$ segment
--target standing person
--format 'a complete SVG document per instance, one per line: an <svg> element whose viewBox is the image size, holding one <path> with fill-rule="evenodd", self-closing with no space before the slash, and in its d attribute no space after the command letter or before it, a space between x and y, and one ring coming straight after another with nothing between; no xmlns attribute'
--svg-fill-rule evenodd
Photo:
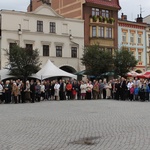
<svg viewBox="0 0 150 150"><path fill-rule="evenodd" d="M7 104L11 102L11 87L10 82L11 81L7 80L4 86L5 96L5 103Z"/></svg>
<svg viewBox="0 0 150 150"><path fill-rule="evenodd" d="M26 81L24 92L25 92L25 102L27 102L31 101L30 90L30 85L29 81Z"/></svg>
<svg viewBox="0 0 150 150"><path fill-rule="evenodd" d="M134 99L134 84L132 84L132 87L130 89L130 96L129 97L130 101L133 101Z"/></svg>
<svg viewBox="0 0 150 150"><path fill-rule="evenodd" d="M77 99L80 100L81 98L81 91L80 87L81 83L79 80L77 84L77 90L76 88L77 94Z"/></svg>
<svg viewBox="0 0 150 150"><path fill-rule="evenodd" d="M1 80L0 83L0 103L3 103L3 86Z"/></svg>
<svg viewBox="0 0 150 150"><path fill-rule="evenodd" d="M93 86L91 81L87 81L86 88L86 99L91 99L92 97L91 98L92 94L91 96L92 92Z"/></svg>
<svg viewBox="0 0 150 150"><path fill-rule="evenodd" d="M43 82L41 82L41 100L43 101L45 98L45 86Z"/></svg>
<svg viewBox="0 0 150 150"><path fill-rule="evenodd" d="M116 90L115 86L116 82L116 79L113 79L112 90L112 98L115 99L116 99Z"/></svg>
<svg viewBox="0 0 150 150"><path fill-rule="evenodd" d="M99 83L99 87L100 91L99 94L99 98L102 99L103 98L103 94L104 84L100 78Z"/></svg>
<svg viewBox="0 0 150 150"><path fill-rule="evenodd" d="M18 97L19 91L18 87L16 83L13 83L12 90L12 95L13 97L15 105L16 104L18 103Z"/></svg>
<svg viewBox="0 0 150 150"><path fill-rule="evenodd" d="M106 89L108 85L106 80L104 80L103 83L104 84L103 91L103 99L106 99Z"/></svg>
<svg viewBox="0 0 150 150"><path fill-rule="evenodd" d="M36 84L35 88L36 100L38 102L40 102L41 98L41 88L39 80Z"/></svg>
<svg viewBox="0 0 150 150"><path fill-rule="evenodd" d="M128 99L130 99L130 88L132 87L133 83L132 79L131 78L127 84L128 92L127 100Z"/></svg>
<svg viewBox="0 0 150 150"><path fill-rule="evenodd" d="M74 80L72 86L72 99L77 99L77 95L78 85L77 81Z"/></svg>
<svg viewBox="0 0 150 150"><path fill-rule="evenodd" d="M148 80L146 80L145 83L146 83L146 87L145 96L145 100L149 101L149 95L150 89L148 83L149 85Z"/></svg>
<svg viewBox="0 0 150 150"><path fill-rule="evenodd" d="M116 79L115 88L115 99L118 100L121 98L119 97L120 95L120 84L119 79Z"/></svg>
<svg viewBox="0 0 150 150"><path fill-rule="evenodd" d="M86 92L86 83L85 85L84 81L81 81L80 89L81 91L81 100L85 100Z"/></svg>
<svg viewBox="0 0 150 150"><path fill-rule="evenodd" d="M57 80L54 86L55 94L55 100L59 100L59 93L60 85Z"/></svg>
<svg viewBox="0 0 150 150"><path fill-rule="evenodd" d="M21 97L21 102L24 103L25 103L25 94L24 89L25 91L25 86L24 82L22 82L20 87Z"/></svg>
<svg viewBox="0 0 150 150"><path fill-rule="evenodd" d="M136 83L134 90L134 99L138 101L139 93L139 88L137 84Z"/></svg>
<svg viewBox="0 0 150 150"><path fill-rule="evenodd" d="M99 91L99 85L98 81L95 81L94 85L93 86L93 97L94 99L98 99Z"/></svg>
<svg viewBox="0 0 150 150"><path fill-rule="evenodd" d="M69 101L72 97L72 85L70 81L68 81L68 83L66 85L66 93L68 94L66 94L68 98Z"/></svg>
<svg viewBox="0 0 150 150"><path fill-rule="evenodd" d="M22 102L21 101L21 88L22 80L21 82L19 78L17 81L18 91L18 103Z"/></svg>
<svg viewBox="0 0 150 150"><path fill-rule="evenodd" d="M46 81L45 86L45 99L48 100L49 100L51 96L50 85L49 81Z"/></svg>
<svg viewBox="0 0 150 150"><path fill-rule="evenodd" d="M31 102L34 103L35 101L35 85L34 80L31 80L30 85L31 83L30 88L31 94L30 92L31 96Z"/></svg>
<svg viewBox="0 0 150 150"><path fill-rule="evenodd" d="M110 99L111 97L111 92L112 86L110 82L109 81L106 87L106 95L107 99Z"/></svg>
<svg viewBox="0 0 150 150"><path fill-rule="evenodd" d="M59 94L60 100L65 100L65 87L66 89L64 80L60 80L59 84L60 82L60 87Z"/></svg>
<svg viewBox="0 0 150 150"><path fill-rule="evenodd" d="M52 81L51 82L50 90L51 92L51 100L54 100L55 98L55 92L54 88L55 84L55 80L54 80Z"/></svg>
<svg viewBox="0 0 150 150"><path fill-rule="evenodd" d="M121 79L120 86L120 94L121 100L125 100L125 94L127 87L125 78L122 77Z"/></svg>

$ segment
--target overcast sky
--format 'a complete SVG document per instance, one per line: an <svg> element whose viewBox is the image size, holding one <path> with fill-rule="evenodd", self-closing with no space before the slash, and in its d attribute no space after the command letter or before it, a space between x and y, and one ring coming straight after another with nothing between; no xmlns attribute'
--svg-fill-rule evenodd
<svg viewBox="0 0 150 150"><path fill-rule="evenodd" d="M121 13L125 13L123 14L127 15L128 20L134 21L137 16L137 14L140 14L140 6L142 9L142 16L145 17L150 14L150 0L118 0L120 1L120 5L122 8L119 12L119 18L121 15ZM30 2L30 0L0 0L0 9L17 10L22 11L26 11L26 9L28 5Z"/></svg>

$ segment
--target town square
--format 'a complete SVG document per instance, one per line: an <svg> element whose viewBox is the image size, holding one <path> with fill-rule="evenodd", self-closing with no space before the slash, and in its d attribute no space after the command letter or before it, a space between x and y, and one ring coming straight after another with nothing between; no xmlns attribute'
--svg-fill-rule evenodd
<svg viewBox="0 0 150 150"><path fill-rule="evenodd" d="M105 100L71 100L69 101L46 101L38 103L31 103L14 105L14 104L5 105L5 104L0 105L0 149L3 150L102 150L150 150L150 129L149 131L150 123L150 102L131 102L127 101Z"/></svg>

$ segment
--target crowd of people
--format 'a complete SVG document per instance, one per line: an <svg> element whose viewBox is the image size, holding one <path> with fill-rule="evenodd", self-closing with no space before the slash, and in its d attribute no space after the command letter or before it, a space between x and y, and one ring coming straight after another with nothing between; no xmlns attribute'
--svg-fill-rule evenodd
<svg viewBox="0 0 150 150"><path fill-rule="evenodd" d="M47 80L42 81L38 80L34 81L34 80L24 82L19 79L14 81L15 80L8 80L4 82L0 81L0 103L15 103L15 104L19 103L23 103L32 102L30 103L38 102L46 100L82 100L89 99L87 100L94 99L114 99L119 100L140 101L149 101L150 86L150 82L148 80L135 78L136 79L126 79L122 77L123 78L109 80L108 83L106 79L102 80L94 80L92 81L87 79L86 81L68 80L51 80L53 81Z"/></svg>

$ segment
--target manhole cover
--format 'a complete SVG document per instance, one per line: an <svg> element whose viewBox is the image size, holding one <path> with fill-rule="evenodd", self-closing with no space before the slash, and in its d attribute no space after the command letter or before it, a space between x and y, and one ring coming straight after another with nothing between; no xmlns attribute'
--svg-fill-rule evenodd
<svg viewBox="0 0 150 150"><path fill-rule="evenodd" d="M80 139L76 141L71 142L71 144L75 144L88 145L93 145L97 144L97 142L93 140L96 140L100 138L99 136L97 137L88 137Z"/></svg>

